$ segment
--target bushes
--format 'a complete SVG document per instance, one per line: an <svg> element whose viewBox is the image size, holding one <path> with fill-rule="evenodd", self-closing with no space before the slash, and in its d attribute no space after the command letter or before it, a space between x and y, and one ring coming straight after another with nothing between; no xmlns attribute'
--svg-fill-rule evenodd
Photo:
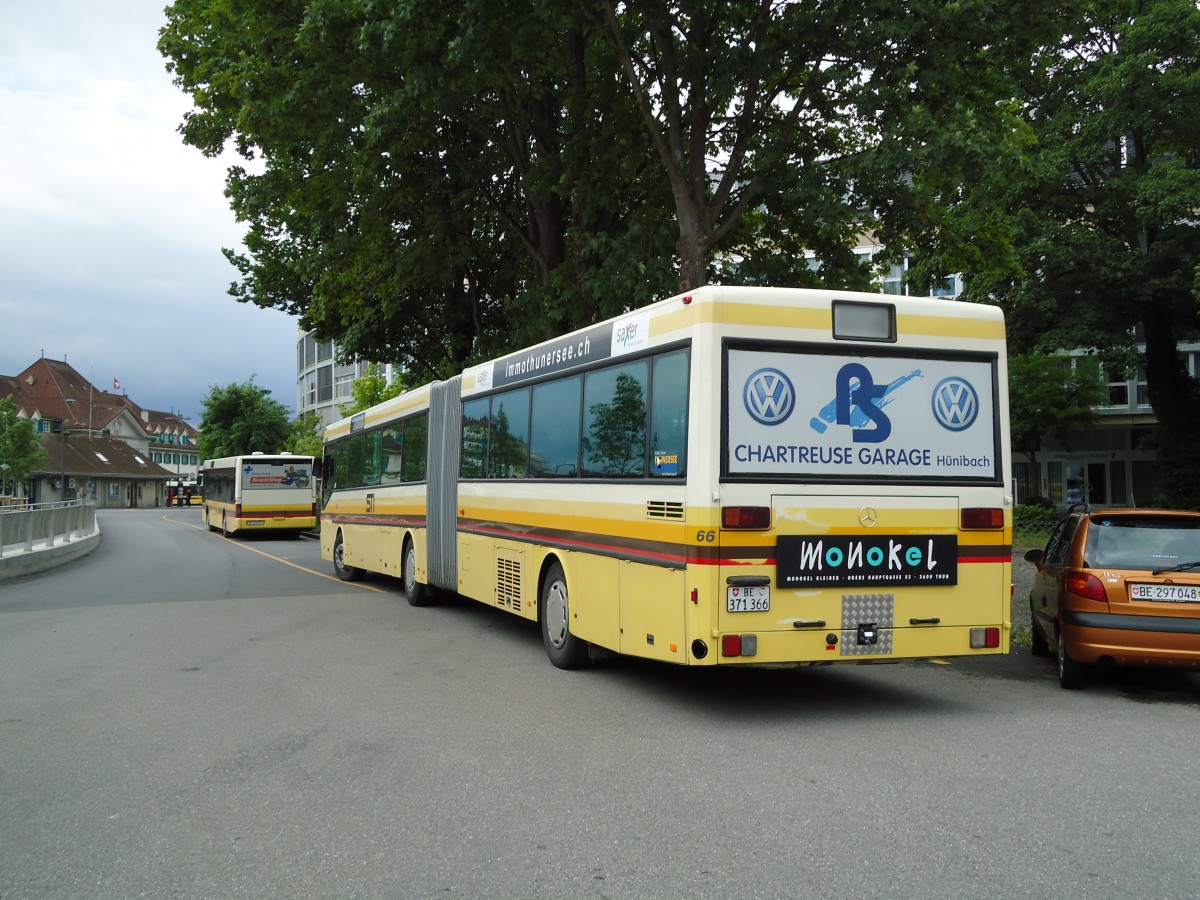
<svg viewBox="0 0 1200 900"><path fill-rule="evenodd" d="M1048 502L1037 498L1033 502L1020 504L1014 509L1013 520L1013 546L1040 547L1045 544L1051 530L1060 518L1062 514L1054 509Z"/></svg>

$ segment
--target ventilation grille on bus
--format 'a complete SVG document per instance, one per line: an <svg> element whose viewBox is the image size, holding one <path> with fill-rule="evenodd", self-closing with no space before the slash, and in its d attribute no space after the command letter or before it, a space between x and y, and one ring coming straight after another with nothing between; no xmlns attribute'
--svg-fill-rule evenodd
<svg viewBox="0 0 1200 900"><path fill-rule="evenodd" d="M657 501L648 501L646 513L648 518L653 519L659 519L682 520L684 517L684 508L683 503L679 502Z"/></svg>
<svg viewBox="0 0 1200 900"><path fill-rule="evenodd" d="M517 560L498 558L497 563L496 592L496 604L519 612L521 608L521 563Z"/></svg>

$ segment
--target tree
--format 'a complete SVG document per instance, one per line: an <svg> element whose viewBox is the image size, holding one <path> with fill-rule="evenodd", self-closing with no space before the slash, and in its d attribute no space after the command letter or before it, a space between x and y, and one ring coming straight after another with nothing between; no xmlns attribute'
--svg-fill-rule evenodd
<svg viewBox="0 0 1200 900"><path fill-rule="evenodd" d="M239 166L230 169L227 192L238 219L249 223L245 254L225 251L243 277L230 291L240 300L285 310L353 355L398 360L421 381L457 372L465 364L654 300L671 282L669 202L661 186L651 178L649 147L632 122L636 113L604 57L610 52L578 14L550 0L510 0L501 16L485 2L376 4L360 0L292 0L264 6L216 0L175 0L158 43L178 84L196 103L181 129L185 142L215 156L229 143L246 159L259 158L254 174Z"/></svg>
<svg viewBox="0 0 1200 900"><path fill-rule="evenodd" d="M298 416L290 422L289 435L282 449L286 452L296 454L320 458L323 454L324 439L323 434L324 428L322 420L317 413L310 411Z"/></svg>
<svg viewBox="0 0 1200 900"><path fill-rule="evenodd" d="M381 365L372 363L368 365L366 372L362 377L354 380L351 386L353 403L342 405L341 412L343 416L349 416L367 409L385 400L399 395L405 388L403 373L399 373L389 382Z"/></svg>
<svg viewBox="0 0 1200 900"><path fill-rule="evenodd" d="M6 485L11 482L20 485L28 481L35 472L40 471L45 461L45 453L39 441L36 429L32 421L18 417L15 403L11 397L0 398L0 494L7 493Z"/></svg>
<svg viewBox="0 0 1200 900"><path fill-rule="evenodd" d="M1032 463L1036 463L1036 455L1049 436L1069 447L1072 436L1091 426L1097 420L1094 408L1104 402L1106 389L1096 357L1075 357L1073 366L1071 357L1036 353L1009 356L1011 440L1013 452L1024 453Z"/></svg>
<svg viewBox="0 0 1200 900"><path fill-rule="evenodd" d="M256 452L273 453L281 451L286 445L292 433L287 407L270 397L270 390L257 385L252 377L245 382L210 387L209 393L202 401L203 409L200 427L199 454L203 460Z"/></svg>
<svg viewBox="0 0 1200 900"><path fill-rule="evenodd" d="M1053 4L1019 0L1006 4L909 0L903 4L830 2L780 3L773 0L648 0L634 4L604 3L604 21L671 190L678 226L677 252L682 290L704 284L732 251L737 274L766 273L778 283L810 282L801 250L815 251L827 284L864 287L865 276L850 251L858 232L886 229L901 247L912 234L913 217L930 215L939 198L917 189L912 176L922 166L956 173L980 158L989 159L1014 144L1011 121L1002 104L1012 68L1019 69L1054 12Z"/></svg>
<svg viewBox="0 0 1200 900"><path fill-rule="evenodd" d="M1193 0L1092 0L1079 6L1078 16L1062 38L1035 55L1018 104L1036 144L1021 166L1009 166L963 186L960 198L948 208L943 235L986 223L983 230L1001 234L1005 252L978 258L966 292L971 299L998 299L1008 308L1013 348L1020 352L1047 352L1074 347L1093 348L1111 373L1144 368L1149 399L1158 420L1157 501L1174 507L1200 504L1200 458L1190 450L1200 412L1200 389L1177 354L1178 342L1200 335L1196 282L1200 254L1200 13ZM944 262L955 257L933 231L926 245Z"/></svg>

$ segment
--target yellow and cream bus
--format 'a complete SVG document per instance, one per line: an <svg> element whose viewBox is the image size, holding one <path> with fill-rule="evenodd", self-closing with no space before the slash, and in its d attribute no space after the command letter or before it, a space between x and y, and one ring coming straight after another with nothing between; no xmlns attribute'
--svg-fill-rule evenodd
<svg viewBox="0 0 1200 900"><path fill-rule="evenodd" d="M1005 324L998 308L946 300L818 290L705 287L490 362L394 398L327 428L321 551L344 580L369 571L399 577L409 603L423 605L434 588L455 592L539 623L549 659L563 669L586 663L591 647L684 665L844 663L1002 653L1009 649L1012 498L1006 487L1009 453Z"/></svg>
<svg viewBox="0 0 1200 900"><path fill-rule="evenodd" d="M317 516L315 461L312 456L257 453L207 460L200 465L203 514L203 521L210 530L220 530L224 536L243 531L279 531L297 534L316 527Z"/></svg>

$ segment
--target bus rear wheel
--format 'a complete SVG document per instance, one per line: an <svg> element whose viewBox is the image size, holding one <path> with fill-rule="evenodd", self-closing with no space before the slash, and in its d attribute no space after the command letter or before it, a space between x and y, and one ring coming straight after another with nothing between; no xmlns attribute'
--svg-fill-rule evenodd
<svg viewBox="0 0 1200 900"><path fill-rule="evenodd" d="M568 592L564 573L560 563L554 562L548 570L541 592L539 615L545 648L552 664L561 669L572 669L581 667L589 660L587 643L572 634L570 628L570 612Z"/></svg>
<svg viewBox="0 0 1200 900"><path fill-rule="evenodd" d="M333 553L333 561L335 573L340 580L351 582L360 580L364 574L363 569L345 564L343 536L339 531L336 538Z"/></svg>
<svg viewBox="0 0 1200 900"><path fill-rule="evenodd" d="M224 538L228 538L230 536L230 532L227 525L226 513L222 511L221 525L220 529L221 533Z"/></svg>
<svg viewBox="0 0 1200 900"><path fill-rule="evenodd" d="M405 542L403 554L403 579L404 593L407 601L411 606L418 607L427 605L430 600L430 588L417 580L417 563L414 542L410 539Z"/></svg>

